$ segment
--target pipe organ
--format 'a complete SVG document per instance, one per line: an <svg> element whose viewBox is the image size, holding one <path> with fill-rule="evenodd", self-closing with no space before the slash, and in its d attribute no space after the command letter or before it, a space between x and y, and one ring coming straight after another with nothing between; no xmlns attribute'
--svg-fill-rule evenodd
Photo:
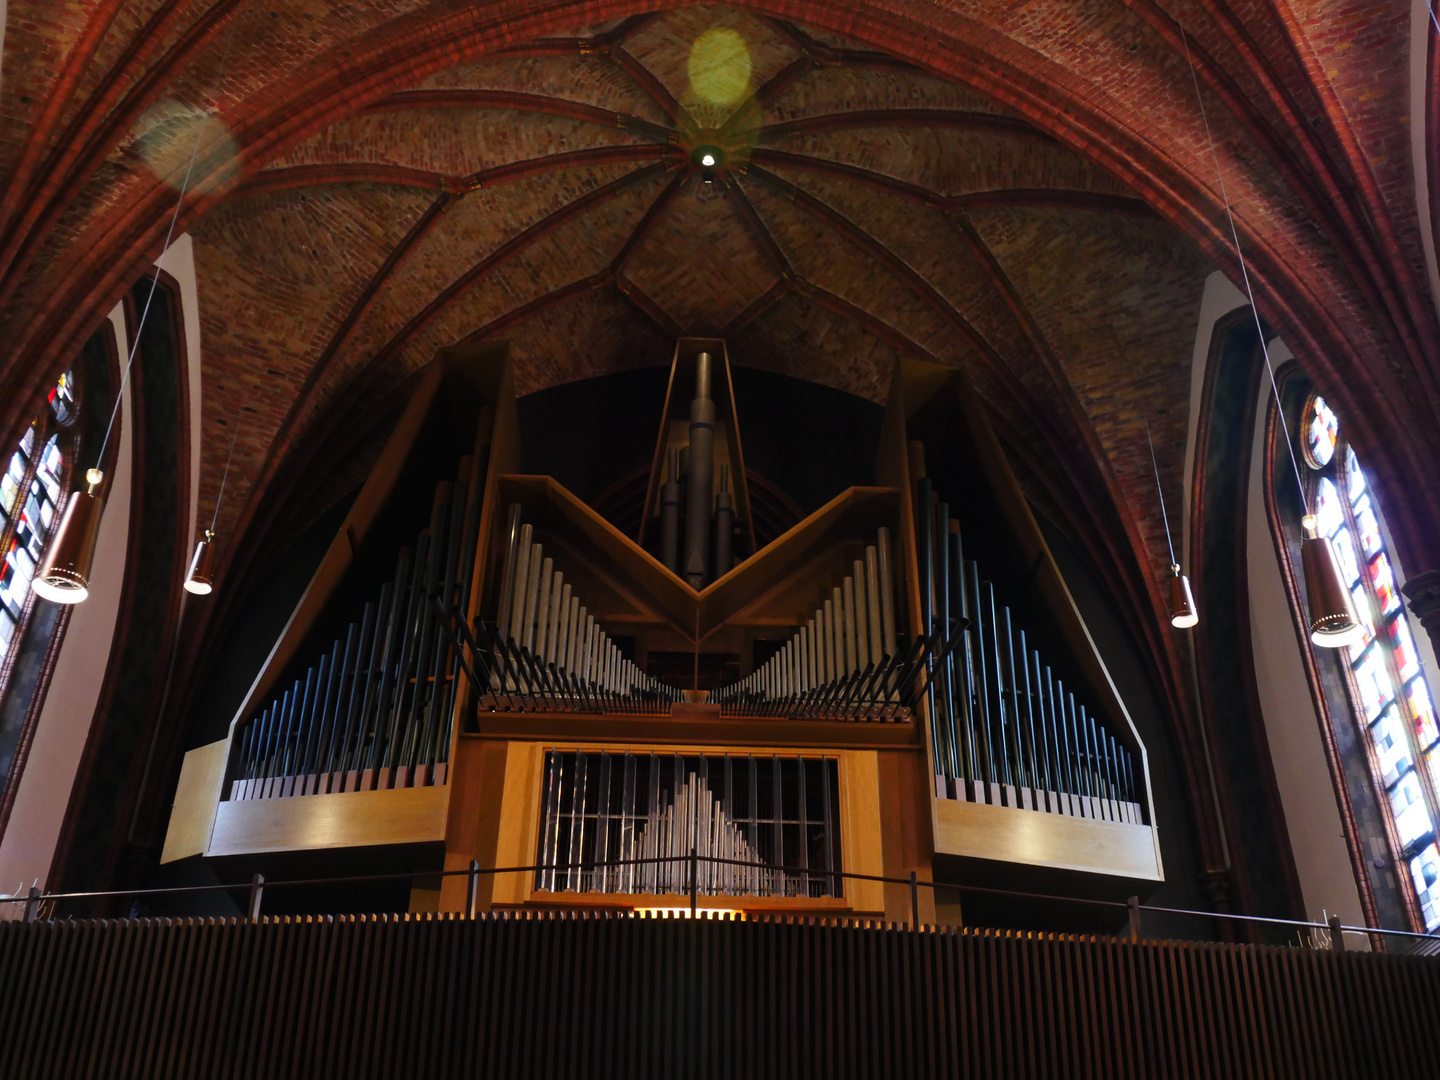
<svg viewBox="0 0 1440 1080"><path fill-rule="evenodd" d="M873 470L758 550L726 343L685 338L676 348L638 529L617 526L552 477L527 474L510 362L503 344L444 351L423 375L366 484L222 740L186 754L163 859L203 858L248 872L278 853L411 855L435 869L480 865L539 868L483 879L481 905L656 905L693 888L706 905L898 916L909 901L872 878L1046 882L1050 891L1128 895L1162 881L1144 748L1035 524L974 393L955 370L904 361L895 370ZM415 907L459 907L463 883L448 877L438 890L413 892Z"/></svg>

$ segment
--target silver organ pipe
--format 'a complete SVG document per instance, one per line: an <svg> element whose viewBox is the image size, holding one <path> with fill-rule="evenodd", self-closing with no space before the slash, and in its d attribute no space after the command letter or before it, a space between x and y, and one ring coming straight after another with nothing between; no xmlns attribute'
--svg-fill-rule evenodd
<svg viewBox="0 0 1440 1080"><path fill-rule="evenodd" d="M1042 812L1138 824L1145 822L1131 753L1043 659L973 561L964 557L960 528L944 503L933 499L926 479L917 483L917 525L921 530L921 595L930 597L930 632L943 637L952 627L960 627L955 649L927 664L927 703L931 709L937 796ZM876 545L879 561L888 540ZM882 634L886 605L882 594Z"/></svg>
<svg viewBox="0 0 1440 1080"><path fill-rule="evenodd" d="M464 608L472 586L474 540L478 526L480 499L469 500L471 461L466 458L456 482L437 485L430 522L412 548L400 551L393 580L382 585L377 600L361 604L358 616L289 687L278 687L274 699L237 727L227 790L230 799L273 798L394 787L422 786L445 783L462 660L431 606ZM511 520L517 549L522 546L518 522ZM513 579L522 573L518 564L505 568Z"/></svg>
<svg viewBox="0 0 1440 1080"><path fill-rule="evenodd" d="M911 715L910 693L920 668L919 659L938 644L934 639L920 639L905 649L885 632L887 602L893 623L893 583L882 579L881 568L889 563L880 556L881 547L888 547L888 531L881 529L876 544L866 547L864 558L852 561L851 571L809 615L795 633L749 675L735 683L710 692L710 701L720 703L722 714L879 721L905 720Z"/></svg>
<svg viewBox="0 0 1440 1080"><path fill-rule="evenodd" d="M477 660L486 671L479 707L486 711L571 711L665 713L684 693L648 676L623 653L590 612L553 557L545 555L541 544L533 542L533 527L519 522L520 506L510 508L508 536L514 536L516 551L503 553L501 580L511 579L512 594L498 598L496 613L523 611L521 618L476 624Z"/></svg>

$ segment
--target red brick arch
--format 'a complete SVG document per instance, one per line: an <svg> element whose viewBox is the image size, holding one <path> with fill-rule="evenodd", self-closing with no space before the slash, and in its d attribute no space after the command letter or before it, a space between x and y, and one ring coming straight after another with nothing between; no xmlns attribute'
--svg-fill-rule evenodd
<svg viewBox="0 0 1440 1080"><path fill-rule="evenodd" d="M1424 471L1440 448L1432 420L1440 410L1435 319L1396 250L1383 206L1350 156L1322 154L1313 113L1279 89L1279 70L1294 57L1269 55L1226 9L1210 4L1213 21L1200 23L1189 45L1200 68L1260 306L1343 412L1387 488ZM1239 275L1174 24L1153 3L1131 2L1136 12L1098 28L1078 5L1057 4L1043 16L1062 42L1039 50L998 13L901 0L739 0L746 7L849 36L978 89L1121 178L1159 214L1195 239L1235 279ZM38 393L160 245L174 204L173 190L139 170L100 193L104 206L61 244L61 211L92 188L101 162L145 107L182 82L192 60L225 52L226 15L260 6L228 0L162 48L163 31L186 5L168 5L93 96L86 116L66 129L78 143L46 156L29 142L1 206L9 263L0 279L8 353L0 363L0 378ZM502 0L457 10L440 3L388 22L372 21L321 55L222 105L222 115L238 140L247 178L296 141L427 75L463 61L580 25L683 5L652 0L595 0L538 6L526 0ZM1396 506L1397 539L1413 566L1435 562L1420 546L1440 522L1440 498L1412 490ZM1079 50L1111 49L1114 58L1102 80L1068 60L1066 38ZM30 405L21 394L0 410L0 430L16 426ZM219 193L186 205L181 229L223 197ZM114 15L117 1L91 15L85 42ZM56 86L64 87L87 56L83 40ZM229 164L207 159L198 164L201 177ZM1374 231L1354 227L1360 213L1378 224ZM1295 30L1279 18L1268 30ZM1257 164L1236 163L1241 150Z"/></svg>

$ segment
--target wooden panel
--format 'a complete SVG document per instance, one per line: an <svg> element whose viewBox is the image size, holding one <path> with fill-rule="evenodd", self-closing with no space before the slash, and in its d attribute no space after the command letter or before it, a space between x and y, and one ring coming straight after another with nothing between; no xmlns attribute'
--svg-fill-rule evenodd
<svg viewBox="0 0 1440 1080"><path fill-rule="evenodd" d="M615 918L612 913L530 913L481 917L347 916L311 918L73 921L0 924L0 1077L299 1078L470 1080L564 1077L568 1080L762 1077L786 1080L954 1077L1139 1080L1241 1077L1323 1080L1357 1077L1428 1080L1435 1075L1434 1033L1440 1029L1440 962L1426 958L1236 945L1144 942L965 930L914 932L891 924L819 925L809 922Z"/></svg>
<svg viewBox="0 0 1440 1080"><path fill-rule="evenodd" d="M843 868L845 872L884 876L884 867L880 822L880 790L877 753L871 751L845 751L840 754L840 785ZM859 912L880 914L884 908L884 887L880 882L852 881L844 882L846 896L851 906Z"/></svg>
<svg viewBox="0 0 1440 1080"><path fill-rule="evenodd" d="M851 487L754 555L698 593L552 478L540 476L505 476L501 481L498 500L506 505L517 500L525 507L525 519L538 531L567 545L567 575L576 568L621 598L621 604L645 618L648 611L692 644L721 628L729 620L759 617L754 612L773 590L786 588L788 576L810 563L826 549L848 540L872 541L879 527L897 528L900 493L890 488ZM836 563L837 576L850 570Z"/></svg>
<svg viewBox="0 0 1440 1080"><path fill-rule="evenodd" d="M1081 818L951 800L934 800L937 827L936 854L1081 871L1153 882L1163 881L1154 830L1148 826Z"/></svg>
<svg viewBox="0 0 1440 1080"><path fill-rule="evenodd" d="M808 563L826 549L848 539L874 543L877 530L883 526L895 531L899 517L899 492L891 488L851 487L710 585L698 595L697 628L702 639L736 616L743 622L746 614L763 605L766 596L776 589L783 589L788 576ZM851 569L837 562L834 586Z"/></svg>
<svg viewBox="0 0 1440 1080"><path fill-rule="evenodd" d="M537 850L541 786L543 779L543 747L538 743L515 743L510 746L505 765L503 799L500 811L499 841L496 848L496 866L534 865ZM492 904L523 904L532 892L533 874L508 874L495 877L492 893Z"/></svg>
<svg viewBox="0 0 1440 1080"><path fill-rule="evenodd" d="M462 738L457 743L450 783L452 794L447 820L445 870L466 870L472 858L482 867L497 866L496 855L509 743ZM443 880L439 910L465 911L468 886L467 878L451 877ZM493 878L485 874L479 881L478 897L481 910L489 910Z"/></svg>
<svg viewBox="0 0 1440 1080"><path fill-rule="evenodd" d="M851 722L739 717L681 719L679 715L663 716L567 713L512 713L480 713L480 739L585 739L605 743L671 741L688 745L709 744L728 746L750 745L842 748L913 747L918 751L914 723ZM922 795L930 789L922 785Z"/></svg>
<svg viewBox="0 0 1440 1080"><path fill-rule="evenodd" d="M172 808L160 862L164 864L203 853L209 840L221 792L228 747L228 738L189 751L185 754Z"/></svg>
<svg viewBox="0 0 1440 1080"><path fill-rule="evenodd" d="M450 791L448 786L427 787L221 802L206 854L212 856L444 841Z"/></svg>

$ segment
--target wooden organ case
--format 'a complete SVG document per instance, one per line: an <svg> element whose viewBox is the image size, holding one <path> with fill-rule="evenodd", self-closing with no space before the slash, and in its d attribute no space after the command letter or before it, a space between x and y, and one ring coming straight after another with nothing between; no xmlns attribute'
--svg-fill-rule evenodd
<svg viewBox="0 0 1440 1080"><path fill-rule="evenodd" d="M1146 893L1163 879L1145 752L973 392L955 369L904 361L894 371L871 486L850 487L758 551L726 343L684 338L677 345L638 532L624 532L550 476L523 475L513 374L505 345L446 351L424 372L387 445L222 740L186 754L161 861L198 857L260 865L278 853L414 849L429 868L543 867L480 877L479 906L592 905L625 909L687 906L693 880L701 907L908 918L909 888L839 873L1113 897ZM466 878L430 876L411 890L412 910L464 909ZM921 889L921 919L936 921L933 892Z"/></svg>

